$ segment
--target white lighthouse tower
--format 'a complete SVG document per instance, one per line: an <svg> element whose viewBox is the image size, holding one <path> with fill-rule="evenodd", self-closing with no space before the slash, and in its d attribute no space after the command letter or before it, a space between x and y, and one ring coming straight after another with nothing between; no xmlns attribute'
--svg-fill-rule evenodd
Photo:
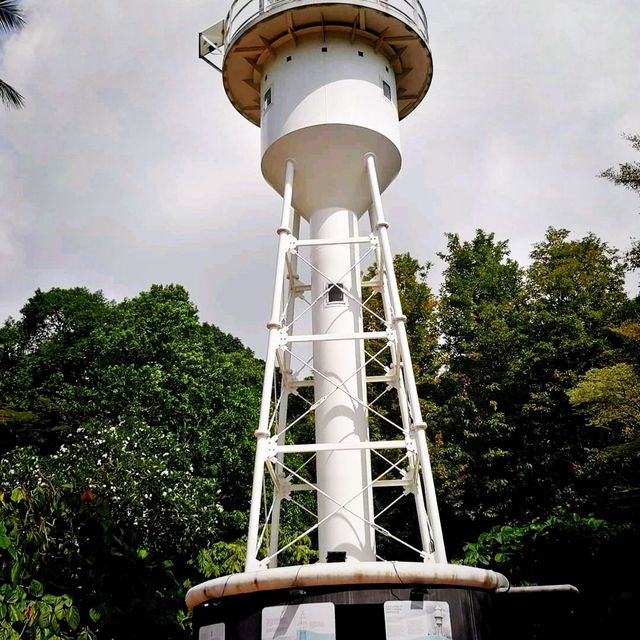
<svg viewBox="0 0 640 640"><path fill-rule="evenodd" d="M221 72L226 94L239 113L261 128L262 172L266 180L282 197L275 276L257 441L244 573L218 578L192 588L187 595L198 638L328 638L343 637L402 638L405 609L419 599L449 603L439 609L464 612L450 622L455 637L481 638L481 625L469 623L467 607L507 584L503 575L447 563L423 419L414 374L381 195L397 175L402 163L399 121L417 107L431 85L432 65L425 14L418 0L356 0L348 2L309 0L235 0L226 18L200 34L200 56ZM310 540L317 549L318 561L314 564L282 566L297 544ZM385 519L402 505L402 527L392 531ZM278 534L284 521L301 529L285 540Z"/></svg>

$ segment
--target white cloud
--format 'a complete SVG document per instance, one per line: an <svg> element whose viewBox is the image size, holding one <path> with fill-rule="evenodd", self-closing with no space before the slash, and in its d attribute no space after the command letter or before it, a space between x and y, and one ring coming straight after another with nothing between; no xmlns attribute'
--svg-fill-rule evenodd
<svg viewBox="0 0 640 640"><path fill-rule="evenodd" d="M265 343L280 201L261 178L259 167L259 133L228 104L219 76L196 57L197 32L223 16L227 3L209 0L180 3L156 0L92 0L28 0L28 28L7 40L1 52L0 73L28 99L24 112L0 112L0 316L14 315L36 287L85 285L117 298L134 295L154 282L182 282L190 291L204 318L237 335L261 353ZM401 175L384 196L394 249L436 262L447 230L467 237L479 226L510 240L514 256L523 262L548 225L569 227L578 235L591 231L622 249L637 231L638 198L595 177L603 168L635 157L620 133L637 131L640 78L636 67L640 52L635 2L578 1L510 3L487 0L471 3L426 2L435 64L434 84L423 105L403 123L404 166Z"/></svg>

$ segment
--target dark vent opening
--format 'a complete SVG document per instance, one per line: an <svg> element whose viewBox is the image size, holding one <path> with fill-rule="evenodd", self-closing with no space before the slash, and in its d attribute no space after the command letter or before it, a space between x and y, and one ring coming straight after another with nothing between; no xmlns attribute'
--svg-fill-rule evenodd
<svg viewBox="0 0 640 640"><path fill-rule="evenodd" d="M344 562L346 561L346 551L328 551L326 561L327 563Z"/></svg>
<svg viewBox="0 0 640 640"><path fill-rule="evenodd" d="M344 285L341 283L327 285L327 303L340 303L344 301Z"/></svg>

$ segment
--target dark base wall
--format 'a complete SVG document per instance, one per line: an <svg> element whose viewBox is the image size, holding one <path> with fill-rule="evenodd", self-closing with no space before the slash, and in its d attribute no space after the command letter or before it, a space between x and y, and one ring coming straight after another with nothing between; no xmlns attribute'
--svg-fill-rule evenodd
<svg viewBox="0 0 640 640"><path fill-rule="evenodd" d="M488 640L491 636L493 611L492 594L486 591L458 588L426 587L421 585L416 587L358 587L340 588L330 587L283 590L228 597L204 603L194 608L194 638L198 640L200 627L218 622L225 622L225 640L261 640L261 613L263 608L276 605L333 602L335 607L336 627L336 640L352 640L359 638L370 640L385 640L384 603L388 601L419 601L426 600L448 602L454 640Z"/></svg>

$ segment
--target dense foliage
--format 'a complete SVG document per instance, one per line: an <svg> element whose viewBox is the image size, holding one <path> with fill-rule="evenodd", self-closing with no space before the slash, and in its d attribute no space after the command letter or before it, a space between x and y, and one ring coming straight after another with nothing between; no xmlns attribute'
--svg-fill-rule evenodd
<svg viewBox="0 0 640 640"><path fill-rule="evenodd" d="M197 555L215 541L236 539L244 533L252 464L253 428L257 421L261 363L235 339L200 321L183 287L156 286L132 299L116 304L84 289L37 291L22 309L20 320L8 320L0 330L0 566L0 627L7 638L184 637L184 591L190 580L204 578L198 569Z"/></svg>
<svg viewBox="0 0 640 640"><path fill-rule="evenodd" d="M516 583L573 583L578 587L594 621L620 624L638 594L631 567L637 566L635 545L639 531L637 516L639 488L637 338L640 299L630 300L624 290L625 263L618 253L592 235L573 241L566 230L549 229L544 240L534 246L529 267L521 270L509 257L507 245L480 231L467 243L451 235L444 258L448 264L440 298L443 367L435 391L436 407L431 420L432 437L440 442L437 472L446 497L441 501L450 551L466 563L499 569Z"/></svg>
<svg viewBox="0 0 640 640"><path fill-rule="evenodd" d="M0 639L187 638L189 621L183 605L184 592L192 582L241 569L262 364L236 339L201 321L185 290L178 286L157 286L119 304L82 288L37 291L15 319L7 320L0 333ZM510 259L508 243L480 230L468 241L448 235L443 285L437 296L426 282L429 267L406 255L395 257L404 308L409 317L412 352L428 430L449 556L456 561L502 570L515 583L572 582L612 620L637 601L637 587L614 568L635 563L640 493L640 300L629 298L622 285L629 262L593 235L573 240L567 231L551 229L533 249L527 269ZM291 562L311 561L316 557L307 544L292 548ZM391 526L406 526L400 516Z"/></svg>

